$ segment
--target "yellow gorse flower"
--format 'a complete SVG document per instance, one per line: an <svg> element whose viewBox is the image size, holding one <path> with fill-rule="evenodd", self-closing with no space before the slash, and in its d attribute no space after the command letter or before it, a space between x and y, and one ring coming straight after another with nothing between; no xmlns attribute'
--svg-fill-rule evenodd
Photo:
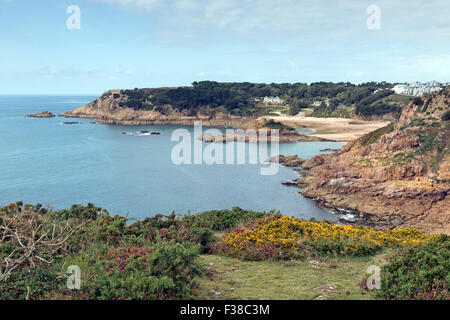
<svg viewBox="0 0 450 320"><path fill-rule="evenodd" d="M395 247L409 245L420 244L432 240L438 236L428 235L418 230L410 228L397 228L393 230L383 231L378 231L368 227L345 225L338 225L325 222L313 222L280 215L274 215L269 217L261 219L245 230L238 230L226 234L223 238L223 242L228 246L235 250L241 250L250 245L260 247L269 245L284 249L296 249L300 241L307 241L312 244L324 243L325 242L331 244L341 241L345 242L346 246L346 250L350 253L357 253L364 249L369 251L385 247Z"/></svg>

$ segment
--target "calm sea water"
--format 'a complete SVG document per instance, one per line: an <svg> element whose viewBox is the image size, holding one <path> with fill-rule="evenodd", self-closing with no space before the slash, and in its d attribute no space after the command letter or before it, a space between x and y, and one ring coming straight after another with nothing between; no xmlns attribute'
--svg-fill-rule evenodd
<svg viewBox="0 0 450 320"><path fill-rule="evenodd" d="M235 206L256 210L279 210L284 214L308 219L312 217L336 221L335 215L315 206L314 202L301 196L296 188L282 186L281 182L298 178L298 173L282 166L275 176L260 176L260 165L174 165L171 160L171 150L178 143L171 141L171 133L180 126L116 126L91 123L89 119L75 119L81 124L65 125L61 122L73 120L58 117L47 119L23 118L28 114L48 110L56 114L73 109L93 100L96 96L0 96L0 206L19 200L29 203L49 204L56 209L65 208L75 203L86 204L90 202L106 208L112 213L141 218L161 213L167 214L174 210L178 213L193 213L211 209L223 209ZM301 157L308 158L320 153L320 149L341 147L343 143L315 142L280 144L280 153L286 155L297 154ZM134 133L142 130L162 132L158 136L121 135L122 132ZM184 127L192 132L192 128Z"/></svg>

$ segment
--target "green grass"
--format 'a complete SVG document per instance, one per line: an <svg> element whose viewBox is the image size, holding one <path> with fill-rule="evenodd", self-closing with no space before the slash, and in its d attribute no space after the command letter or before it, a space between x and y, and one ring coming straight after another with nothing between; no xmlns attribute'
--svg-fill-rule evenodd
<svg viewBox="0 0 450 320"><path fill-rule="evenodd" d="M410 96L401 95L397 94L393 94L391 95L386 97L380 100L387 103L390 102L397 103L398 105L405 106L414 98Z"/></svg>
<svg viewBox="0 0 450 320"><path fill-rule="evenodd" d="M381 254L376 256L367 257L323 258L315 259L320 263L316 266L310 262L314 259L307 259L303 261L244 261L233 258L217 255L201 255L200 260L208 269L212 270L212 276L202 278L198 281L199 285L196 294L198 299L257 299L292 300L314 299L321 295L331 299L340 300L344 299L348 300L375 299L374 292L364 291L358 287L361 280L366 274L367 267L371 265L377 265L381 267L385 262L386 254ZM329 292L324 292L313 288L328 284L332 284L337 286L336 290ZM219 296L214 292L220 292Z"/></svg>
<svg viewBox="0 0 450 320"><path fill-rule="evenodd" d="M386 126L378 129L362 137L362 144L363 146L367 146L372 144L378 141L381 137L382 136L391 132L395 129L393 124L390 124Z"/></svg>

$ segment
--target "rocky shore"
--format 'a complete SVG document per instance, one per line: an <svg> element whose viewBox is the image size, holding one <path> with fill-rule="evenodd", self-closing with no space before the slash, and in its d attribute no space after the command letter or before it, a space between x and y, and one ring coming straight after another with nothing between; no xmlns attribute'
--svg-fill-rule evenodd
<svg viewBox="0 0 450 320"><path fill-rule="evenodd" d="M205 134L197 138L205 142L217 142L221 143L241 141L242 142L257 142L264 141L271 142L271 129L258 129L253 131L249 131L245 130L236 130L233 134L225 135L227 134L214 136L209 134ZM322 141L331 141L322 138L306 135L300 135L297 131L293 130L279 130L278 139L279 142L299 142Z"/></svg>
<svg viewBox="0 0 450 320"><path fill-rule="evenodd" d="M429 233L443 233L450 234L450 155L449 151L450 137L450 127L446 115L450 109L449 87L442 92L424 96L405 107L398 122L377 130L349 143L336 153L316 156L311 159L306 160L295 157L279 157L279 162L287 166L298 167L302 176L295 181L304 196L314 199L320 206L350 211L359 218L354 223L382 229L389 229L399 226L416 228Z"/></svg>

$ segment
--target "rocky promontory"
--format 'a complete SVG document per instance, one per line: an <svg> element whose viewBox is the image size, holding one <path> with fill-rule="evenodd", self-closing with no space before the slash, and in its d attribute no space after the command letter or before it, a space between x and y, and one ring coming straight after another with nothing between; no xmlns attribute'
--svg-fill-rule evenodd
<svg viewBox="0 0 450 320"><path fill-rule="evenodd" d="M417 228L426 232L450 234L450 121L450 86L440 92L427 95L416 99L404 108L400 118L397 122L377 130L347 144L338 153L319 155L309 160L297 159L290 157L281 158L280 162L288 165L293 164L302 168L302 177L296 181L303 195L314 199L321 206L346 209L356 213L359 219L356 223L367 225L382 229L389 229L399 226Z"/></svg>
<svg viewBox="0 0 450 320"><path fill-rule="evenodd" d="M39 113L31 114L27 115L27 117L36 118L51 118L56 116L56 115L48 111L44 111Z"/></svg>
<svg viewBox="0 0 450 320"><path fill-rule="evenodd" d="M152 89L140 89L139 92L145 93L140 95L140 100L135 100L127 91L121 90L114 90L106 92L97 99L86 105L71 111L60 114L61 117L76 118L86 118L93 119L99 123L129 125L161 125L165 124L184 125L193 125L195 121L201 121L203 126L208 126L241 127L251 125L257 122L257 117L244 117L222 112L207 112L207 109L199 111L195 113L188 109L180 110L170 105L158 106L153 106L150 100L152 96ZM136 108L136 104L139 104L139 108Z"/></svg>

